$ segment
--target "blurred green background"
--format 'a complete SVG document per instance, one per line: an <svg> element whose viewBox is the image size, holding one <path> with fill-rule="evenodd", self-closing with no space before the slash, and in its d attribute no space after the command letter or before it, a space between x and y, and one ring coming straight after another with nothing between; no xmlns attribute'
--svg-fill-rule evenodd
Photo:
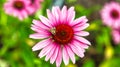
<svg viewBox="0 0 120 67"><path fill-rule="evenodd" d="M29 17L22 21L18 21L20 20L12 16L7 15L3 9L3 4L7 1L5 0L0 0L0 67L55 67L55 64L51 64L48 62L44 61L44 58L40 59L38 56L39 51L35 52L34 52L31 50L32 46L36 44L39 40L30 39L29 36L29 35L34 32L30 29L32 22L33 19L39 19L38 17L40 14L46 16L46 9L50 9L53 5L57 5L62 7L64 5L69 6L67 7L74 6L75 8L76 14L76 18L81 16L86 15L89 21L87 22L91 24L90 25L86 30L90 32L90 36L86 37L92 44L86 51L85 53L85 57L84 58L80 58L76 56L76 64L72 64L71 60L70 63L68 66L63 65L65 64L63 62L61 66L62 67L120 67L120 44L115 44L113 41L111 34L111 28L108 27L102 24L102 21L100 17L99 12L106 2L109 2L113 0L44 0L44 2L42 2L42 8L37 12L33 15L29 16ZM116 1L120 3L120 0L116 0Z"/></svg>

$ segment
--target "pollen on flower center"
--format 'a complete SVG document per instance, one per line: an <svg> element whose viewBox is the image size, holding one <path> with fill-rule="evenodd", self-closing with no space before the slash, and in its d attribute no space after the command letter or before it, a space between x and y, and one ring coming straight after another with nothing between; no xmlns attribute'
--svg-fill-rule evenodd
<svg viewBox="0 0 120 67"><path fill-rule="evenodd" d="M20 10L24 7L24 3L21 1L15 1L13 5L15 8Z"/></svg>
<svg viewBox="0 0 120 67"><path fill-rule="evenodd" d="M68 43L72 40L74 32L73 31L72 27L68 25L60 24L62 25L59 25L55 27L55 33L53 34L52 35L53 40L58 43L60 44L64 44Z"/></svg>
<svg viewBox="0 0 120 67"><path fill-rule="evenodd" d="M111 14L111 17L115 19L119 18L119 14L117 10L112 10L110 16Z"/></svg>

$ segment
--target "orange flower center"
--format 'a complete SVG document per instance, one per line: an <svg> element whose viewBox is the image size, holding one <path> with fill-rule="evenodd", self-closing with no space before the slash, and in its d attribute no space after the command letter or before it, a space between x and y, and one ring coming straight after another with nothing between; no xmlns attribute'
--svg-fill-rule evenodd
<svg viewBox="0 0 120 67"><path fill-rule="evenodd" d="M112 10L111 13L111 17L115 19L119 18L119 12L116 10Z"/></svg>
<svg viewBox="0 0 120 67"><path fill-rule="evenodd" d="M52 32L52 37L55 42L60 44L64 44L68 43L72 40L74 32L73 34L73 30L71 26L62 24L57 26L56 26L54 30L55 30L53 34Z"/></svg>
<svg viewBox="0 0 120 67"><path fill-rule="evenodd" d="M25 4L21 1L15 1L13 6L16 8L20 10L23 9L24 5Z"/></svg>

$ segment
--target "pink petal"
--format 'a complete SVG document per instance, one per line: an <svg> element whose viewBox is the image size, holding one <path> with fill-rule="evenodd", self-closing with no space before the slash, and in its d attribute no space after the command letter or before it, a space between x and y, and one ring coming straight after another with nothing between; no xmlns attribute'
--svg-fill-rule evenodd
<svg viewBox="0 0 120 67"><path fill-rule="evenodd" d="M32 21L35 26L32 27L36 27L40 29L41 30L49 30L49 27L46 26L41 22L37 20L34 20Z"/></svg>
<svg viewBox="0 0 120 67"><path fill-rule="evenodd" d="M7 8L6 10L5 8L5 13L10 14L8 15L12 15L13 14L14 16L13 12L14 12L12 8Z"/></svg>
<svg viewBox="0 0 120 67"><path fill-rule="evenodd" d="M75 32L76 31L80 31L85 29L90 25L87 23L81 26L76 26L73 28Z"/></svg>
<svg viewBox="0 0 120 67"><path fill-rule="evenodd" d="M75 54L82 58L83 56L84 58L84 52L80 51L74 44L69 44L71 48Z"/></svg>
<svg viewBox="0 0 120 67"><path fill-rule="evenodd" d="M73 41L77 44L76 45L80 46L82 48L87 49L89 46L88 45L77 40Z"/></svg>
<svg viewBox="0 0 120 67"><path fill-rule="evenodd" d="M60 67L60 65L62 61L62 51L60 46L59 45L58 57L57 55L56 62L56 66L59 67Z"/></svg>
<svg viewBox="0 0 120 67"><path fill-rule="evenodd" d="M48 61L53 54L56 48L56 45L52 44L54 45L50 52L46 55L45 60L46 61Z"/></svg>
<svg viewBox="0 0 120 67"><path fill-rule="evenodd" d="M55 16L56 22L59 22L60 12L60 11L59 7L55 6L57 7L53 7L52 10L52 14Z"/></svg>
<svg viewBox="0 0 120 67"><path fill-rule="evenodd" d="M46 34L49 35L50 34L49 30L45 29L44 27L42 28L37 25L33 25L32 23L31 27L32 25L31 29L36 32L44 35Z"/></svg>
<svg viewBox="0 0 120 67"><path fill-rule="evenodd" d="M51 43L50 39L46 39L44 40L43 40L38 43L34 46L33 46L32 50L35 51L39 50L45 47Z"/></svg>
<svg viewBox="0 0 120 67"><path fill-rule="evenodd" d="M19 13L18 16L19 20L21 20L21 21L25 18L22 16L23 15Z"/></svg>
<svg viewBox="0 0 120 67"><path fill-rule="evenodd" d="M24 2L27 7L31 2L28 0L25 1L25 0L22 1Z"/></svg>
<svg viewBox="0 0 120 67"><path fill-rule="evenodd" d="M43 24L49 27L50 29L52 27L51 24L47 18L41 15L39 17Z"/></svg>
<svg viewBox="0 0 120 67"><path fill-rule="evenodd" d="M84 38L79 36L75 36L74 38L79 41L86 44L91 45L91 43L87 40Z"/></svg>
<svg viewBox="0 0 120 67"><path fill-rule="evenodd" d="M28 37L35 39L41 39L48 38L50 36L48 34L42 33L35 33L33 34L32 34Z"/></svg>
<svg viewBox="0 0 120 67"><path fill-rule="evenodd" d="M6 9L10 7L11 7L11 3L6 2L5 4L4 2L4 8Z"/></svg>
<svg viewBox="0 0 120 67"><path fill-rule="evenodd" d="M59 46L58 48L57 46L53 54L50 59L50 63L53 64L55 61L58 55ZM57 44L56 43L56 45L57 45Z"/></svg>
<svg viewBox="0 0 120 67"><path fill-rule="evenodd" d="M85 49L79 45L82 45L76 41L73 41L74 46L77 47L78 50L82 52L80 53L84 53L85 51Z"/></svg>
<svg viewBox="0 0 120 67"><path fill-rule="evenodd" d="M69 8L68 13L67 21L70 23L71 21L72 23L75 17L75 14L74 7L70 7L72 8Z"/></svg>
<svg viewBox="0 0 120 67"><path fill-rule="evenodd" d="M47 15L49 19L52 23L52 25L55 25L56 24L56 20L54 18L56 17L49 11L51 10L47 9Z"/></svg>
<svg viewBox="0 0 120 67"><path fill-rule="evenodd" d="M43 48L40 53L39 56L41 58L48 54L51 50L52 48L53 50L54 45L53 44L49 44L49 45Z"/></svg>
<svg viewBox="0 0 120 67"><path fill-rule="evenodd" d="M36 32L42 34L40 33L44 34L42 33L46 34L49 34L50 32L46 30L42 29L41 28L34 25L32 25L31 29Z"/></svg>
<svg viewBox="0 0 120 67"><path fill-rule="evenodd" d="M27 6L26 9L27 10L29 14L33 14L34 12L34 8L32 8L29 6Z"/></svg>
<svg viewBox="0 0 120 67"><path fill-rule="evenodd" d="M120 42L120 30L119 29L117 30L112 30L112 34L114 42L117 44L119 44Z"/></svg>
<svg viewBox="0 0 120 67"><path fill-rule="evenodd" d="M62 50L63 55L62 53L63 57L63 60L66 66L67 64L68 66L69 60L69 56L67 51L65 47L63 47L63 52Z"/></svg>
<svg viewBox="0 0 120 67"><path fill-rule="evenodd" d="M76 34L74 35L81 36L88 36L90 34L88 32L84 31L79 31L74 33Z"/></svg>
<svg viewBox="0 0 120 67"><path fill-rule="evenodd" d="M24 18L27 18L28 16L27 12L24 10L21 12Z"/></svg>
<svg viewBox="0 0 120 67"><path fill-rule="evenodd" d="M88 21L86 17L87 16L82 16L82 17L75 19L72 23L71 21L70 25L75 26L75 25L79 25L79 26L84 24Z"/></svg>
<svg viewBox="0 0 120 67"><path fill-rule="evenodd" d="M17 13L19 12L15 10L10 12L14 12L13 15L13 16L17 17L19 13ZM11 8L11 10L12 10L12 9Z"/></svg>
<svg viewBox="0 0 120 67"><path fill-rule="evenodd" d="M65 23L67 20L66 21L67 15L67 7L65 6L64 5L61 11L61 14L60 19L61 23Z"/></svg>
<svg viewBox="0 0 120 67"><path fill-rule="evenodd" d="M72 50L69 46L66 45L65 47L66 47L68 54L73 63L75 64L75 56Z"/></svg>
<svg viewBox="0 0 120 67"><path fill-rule="evenodd" d="M113 24L114 28L119 28L120 30L120 19L119 17L119 21L115 21ZM119 15L120 15L120 14L119 13Z"/></svg>

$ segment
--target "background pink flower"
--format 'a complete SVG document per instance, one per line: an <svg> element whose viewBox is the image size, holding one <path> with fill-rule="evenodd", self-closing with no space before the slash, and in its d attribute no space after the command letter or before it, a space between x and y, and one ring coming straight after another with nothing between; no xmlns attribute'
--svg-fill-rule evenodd
<svg viewBox="0 0 120 67"><path fill-rule="evenodd" d="M81 36L85 36L89 35L89 33L85 31L82 30L86 29L89 25L90 24L86 23L88 21L86 17L85 16L78 18L74 20L75 16L75 14L74 7L72 7L67 10L67 8L68 7L64 6L61 11L59 7L54 7L52 8L52 12L49 10L47 10L47 14L48 18L47 18L43 16L41 16L39 17L41 21L37 20L33 20L33 23L31 29L35 31L36 33L30 35L30 38L37 39L44 39L38 43L34 46L33 46L32 50L34 51L42 49L40 53L39 52L39 57L41 58L45 56L46 56L45 59L47 62L50 58L50 63L52 63L52 65L55 61L57 67L60 66L60 65L62 61L62 57L63 59L63 63L64 61L65 65L68 65L69 61L70 58L74 64L75 62L75 54L82 58L83 56L84 58L84 54L86 47L87 49L90 44L90 42Z"/></svg>
<svg viewBox="0 0 120 67"><path fill-rule="evenodd" d="M31 2L30 6L32 10L31 9L31 14L33 14L41 8L41 4L40 3L44 1L42 0L30 0Z"/></svg>
<svg viewBox="0 0 120 67"><path fill-rule="evenodd" d="M38 8L39 5L40 7L38 0L35 0L31 6L31 0L8 0L4 5L4 9L7 14L12 15L19 18L20 20L24 20L23 19L28 17L28 15L30 15L34 13L34 11L35 13Z"/></svg>
<svg viewBox="0 0 120 67"><path fill-rule="evenodd" d="M116 2L112 2L105 4L105 5L101 11L101 13L100 11L101 17L102 19L104 24L113 28L116 28L120 26L120 4Z"/></svg>

